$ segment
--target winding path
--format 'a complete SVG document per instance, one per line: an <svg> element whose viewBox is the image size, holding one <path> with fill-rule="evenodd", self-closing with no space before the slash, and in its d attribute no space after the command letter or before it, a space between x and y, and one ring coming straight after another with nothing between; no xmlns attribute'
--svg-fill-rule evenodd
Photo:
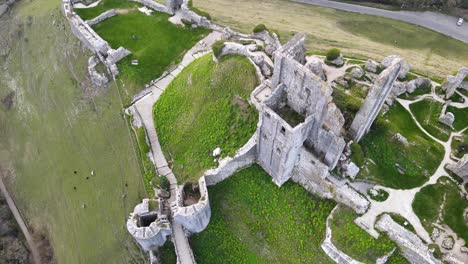
<svg viewBox="0 0 468 264"><path fill-rule="evenodd" d="M457 18L447 15L428 11L424 12L402 11L392 11L364 6L345 3L325 0L290 0L296 2L347 11L384 17L409 23L421 26L468 43L468 22L461 26L456 26Z"/></svg>
<svg viewBox="0 0 468 264"><path fill-rule="evenodd" d="M194 60L210 52L212 44L221 38L222 33L216 32L212 32L199 42L186 53L181 63L173 70L168 74L151 85L147 94L136 101L133 106L141 119L146 130L151 146L154 164L159 175L163 175L167 177L170 183L170 188L171 196L168 203L175 201L177 184L177 180L170 167L164 155L160 145L154 124L153 115L153 106L159 98L162 93L172 81L182 70ZM178 263L185 264L195 263L194 256L182 226L171 220L172 232L172 237L175 247L178 260Z"/></svg>
<svg viewBox="0 0 468 264"><path fill-rule="evenodd" d="M36 246L27 226L25 222L14 201L10 195L3 181L3 174L0 167L0 190L3 194L11 211L13 214L21 230L24 235L33 258L35 264L41 264L41 260L39 252Z"/></svg>

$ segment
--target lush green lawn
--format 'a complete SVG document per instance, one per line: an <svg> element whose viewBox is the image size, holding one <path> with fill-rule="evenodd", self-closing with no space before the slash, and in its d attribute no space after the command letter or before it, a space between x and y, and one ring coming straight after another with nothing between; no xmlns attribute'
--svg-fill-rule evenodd
<svg viewBox="0 0 468 264"><path fill-rule="evenodd" d="M119 78L125 81L125 87L124 94L128 98L134 95L139 91L150 81L157 78L172 65L181 60L184 53L210 31L201 28L195 29L180 27L173 24L168 21L169 15L163 13L155 12L150 17L136 10L132 10L127 14L121 14L106 20L94 26L95 31L103 38L114 48L122 46L133 53L119 62L118 65L120 72ZM138 59L138 65L132 65L131 60Z"/></svg>
<svg viewBox="0 0 468 264"><path fill-rule="evenodd" d="M8 184L17 204L34 230L46 233L51 241L57 263L144 263L143 257L125 228L125 221L134 206L145 194L140 174L123 115L116 87L112 85L106 89L95 89L87 80L87 62L91 52L78 48L79 42L69 31L68 24L59 11L57 0L41 1L24 1L14 10L33 15L32 23L23 29L23 38L16 40L11 53L7 58L0 58L0 100L11 91L15 92L14 102L10 111L0 105L0 166L12 172L14 177L7 177ZM25 24L30 20L26 17L18 19ZM52 16L56 22L51 22Z"/></svg>
<svg viewBox="0 0 468 264"><path fill-rule="evenodd" d="M90 8L86 8L82 9L76 8L73 10L84 20L88 20L96 17L102 13L111 9L134 9L137 7L141 6L140 4L127 0L102 0L96 7Z"/></svg>
<svg viewBox="0 0 468 264"><path fill-rule="evenodd" d="M460 194L460 188L447 177L441 177L436 184L426 186L418 193L416 195L412 205L415 212L428 232L431 232L433 228L432 224L437 222L440 208L445 196L445 204L442 208L442 223L447 225L462 238L466 241L468 241L468 222L464 217L464 211L468 206L468 202L464 196Z"/></svg>
<svg viewBox="0 0 468 264"><path fill-rule="evenodd" d="M418 121L421 126L432 135L437 138L443 141L447 141L449 138L452 129L449 127L439 122L438 119L440 115L442 110L443 104L434 100L429 99L425 99L418 102L414 103L410 105L410 109Z"/></svg>
<svg viewBox="0 0 468 264"><path fill-rule="evenodd" d="M331 222L332 236L332 241L336 247L354 259L361 262L368 263L375 263L378 258L389 253L396 246L387 236L381 235L378 240L371 236L363 229L354 223L354 219L358 217L356 213L347 207L342 207L335 213Z"/></svg>
<svg viewBox="0 0 468 264"><path fill-rule="evenodd" d="M452 106L448 106L447 109L448 112L452 112L454 114L455 118L453 125L456 130L459 131L467 127L468 127L468 108L457 108Z"/></svg>
<svg viewBox="0 0 468 264"><path fill-rule="evenodd" d="M239 148L245 144L255 131L258 115L254 108L249 105L247 101L252 90L257 86L258 82L253 65L243 56L224 57L217 65L212 59L212 54L208 54L192 63L180 73L163 93L154 108L154 117L159 139L167 160L173 160L173 170L179 181L183 182L187 180L196 181L206 169L217 165L213 161L212 152L215 148L220 147L224 156L232 154Z"/></svg>
<svg viewBox="0 0 468 264"><path fill-rule="evenodd" d="M176 264L177 262L177 256L176 256L174 244L170 241L166 241L166 243L160 248L159 249L159 255L161 262L161 264Z"/></svg>
<svg viewBox="0 0 468 264"><path fill-rule="evenodd" d="M410 115L399 103L395 103L392 107L383 117L379 117L373 125L370 131L360 142L366 158L370 159L374 162L368 162L357 176L362 179L367 179L391 188L404 189L413 188L421 185L432 175L439 165L442 160L444 154L444 150L442 146L431 139L420 130L412 119ZM395 133L399 133L409 140L410 145L406 146L394 139ZM400 174L397 168L396 163L406 170L405 174Z"/></svg>
<svg viewBox="0 0 468 264"><path fill-rule="evenodd" d="M312 263L333 263L325 254L320 247L325 234L325 221L335 204L331 201L319 199L309 193L302 187L289 181L280 188L273 184L270 176L257 165L239 172L222 182L209 188L212 215L209 226L202 232L193 236L191 240L193 250L198 263Z"/></svg>

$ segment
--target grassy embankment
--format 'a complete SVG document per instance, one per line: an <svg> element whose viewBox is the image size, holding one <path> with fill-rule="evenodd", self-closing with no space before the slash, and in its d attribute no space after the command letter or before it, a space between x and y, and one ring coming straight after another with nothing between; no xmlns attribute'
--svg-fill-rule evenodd
<svg viewBox="0 0 468 264"><path fill-rule="evenodd" d="M124 227L125 220L135 204L145 195L141 178L125 122L122 118L122 113L116 86L104 90L94 89L86 79L87 59L91 55L89 51L81 48L79 42L68 30L68 24L61 16L57 1L43 1L21 1L13 11L19 13L18 19L23 22L24 26L9 55L0 59L0 100L13 91L15 96L10 110L0 106L0 161L2 167L13 174L6 179L19 207L34 230L47 232L53 246L57 263L143 263L142 256Z"/></svg>
<svg viewBox="0 0 468 264"><path fill-rule="evenodd" d="M162 148L168 161L173 160L173 170L179 181L196 181L206 169L216 166L211 153L215 148L221 147L223 156L232 154L245 143L255 132L258 115L253 107L248 104L247 99L258 83L254 68L245 57L235 56L223 57L218 65L212 59L212 55L208 54L192 63L180 73L163 93L154 108L155 125Z"/></svg>
<svg viewBox="0 0 468 264"><path fill-rule="evenodd" d="M354 223L354 219L359 216L350 209L346 207L340 207L335 213L333 218L330 222L330 227L332 230L332 241L335 246L354 259L361 262L368 263L375 263L378 258L389 253L396 246L387 236L381 235L378 240L371 236L364 230L356 224Z"/></svg>
<svg viewBox="0 0 468 264"><path fill-rule="evenodd" d="M239 172L222 182L209 188L212 213L210 224L202 233L194 235L191 240L193 250L198 263L260 263L308 263L312 260L316 263L333 263L320 247L325 234L325 221L335 204L331 201L318 199L295 183L287 182L280 189L273 184L270 176L256 165Z"/></svg>
<svg viewBox="0 0 468 264"><path fill-rule="evenodd" d="M468 44L424 28L417 26L384 18L323 8L284 0L256 1L250 0L194 0L194 6L209 13L216 23L230 26L234 29L249 33L258 23L264 23L268 28L277 29L281 33L282 41L288 40L293 32L303 32L309 36L308 49L327 50L332 47L338 47L343 53L358 57L368 57L379 60L391 54L399 54L409 61L418 72L444 77L460 67L468 64Z"/></svg>
<svg viewBox="0 0 468 264"><path fill-rule="evenodd" d="M170 66L175 64L182 59L183 54L210 31L201 28L195 29L177 26L168 21L169 15L164 13L154 12L151 16L147 16L134 8L132 8L126 13L119 14L93 26L94 30L114 48L122 46L133 53L122 60L118 64L120 72L118 78L124 82L123 91L124 103L128 104L133 96L143 88L145 84L161 76ZM138 65L131 65L131 60L138 60Z"/></svg>
<svg viewBox="0 0 468 264"><path fill-rule="evenodd" d="M404 189L413 188L421 185L432 175L439 165L442 160L444 153L443 147L424 134L417 126L409 114L399 103L395 103L389 111L375 122L370 131L360 142L364 153L365 158L372 160L367 162L365 166L358 175L358 178L370 180L388 187L400 189ZM399 133L408 139L410 146L405 146L393 137ZM406 171L402 174L399 172L396 163Z"/></svg>
<svg viewBox="0 0 468 264"><path fill-rule="evenodd" d="M467 241L468 241L468 223L464 216L464 210L468 207L468 202L465 197L461 194L458 186L447 177L440 178L436 184L427 186L422 189L416 195L412 205L415 212L421 221L426 230L431 233L433 229L433 223L445 224L451 228L460 237ZM439 219L439 214L442 217Z"/></svg>

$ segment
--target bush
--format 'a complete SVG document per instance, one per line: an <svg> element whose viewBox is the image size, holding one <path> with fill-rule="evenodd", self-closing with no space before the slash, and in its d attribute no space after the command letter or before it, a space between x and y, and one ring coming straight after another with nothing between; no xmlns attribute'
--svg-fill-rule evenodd
<svg viewBox="0 0 468 264"><path fill-rule="evenodd" d="M151 181L153 186L168 191L170 186L170 183L166 176L154 176Z"/></svg>
<svg viewBox="0 0 468 264"><path fill-rule="evenodd" d="M351 144L352 158L351 156L352 161L356 163L356 165L360 167L364 165L364 154L361 147L358 142L354 142Z"/></svg>
<svg viewBox="0 0 468 264"><path fill-rule="evenodd" d="M331 61L335 60L340 56L341 52L340 50L336 48L333 48L329 50L326 55L326 59L329 61Z"/></svg>
<svg viewBox="0 0 468 264"><path fill-rule="evenodd" d="M215 56L217 58L221 55L222 49L223 49L225 45L224 42L226 41L222 40L219 40L212 44L212 49Z"/></svg>
<svg viewBox="0 0 468 264"><path fill-rule="evenodd" d="M264 31L268 31L267 27L263 24L258 24L254 27L253 31L254 33L258 33Z"/></svg>

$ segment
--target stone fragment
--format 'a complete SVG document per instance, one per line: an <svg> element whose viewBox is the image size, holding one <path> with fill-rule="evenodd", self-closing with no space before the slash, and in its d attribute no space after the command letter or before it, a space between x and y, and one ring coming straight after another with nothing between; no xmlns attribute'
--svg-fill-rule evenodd
<svg viewBox="0 0 468 264"><path fill-rule="evenodd" d="M218 148L214 149L212 154L214 158L215 157L220 156L222 151L221 148L217 147Z"/></svg>
<svg viewBox="0 0 468 264"><path fill-rule="evenodd" d="M360 170L358 166L353 162L349 162L343 169L344 169L344 175L350 177L350 178L355 179Z"/></svg>
<svg viewBox="0 0 468 264"><path fill-rule="evenodd" d="M455 242L453 237L451 236L446 236L443 240L441 245L442 247L443 248L449 250L453 249L454 243Z"/></svg>
<svg viewBox="0 0 468 264"><path fill-rule="evenodd" d="M468 181L468 154L465 154L462 159L461 159L455 164L451 164L447 165L447 169L448 169L460 177L464 179L465 182Z"/></svg>
<svg viewBox="0 0 468 264"><path fill-rule="evenodd" d="M320 61L312 61L314 62L310 62L305 65L310 71L319 77L324 81L328 80L325 72L323 68L323 63Z"/></svg>
<svg viewBox="0 0 468 264"><path fill-rule="evenodd" d="M359 67L353 67L351 71L350 72L351 76L353 76L353 78L357 79L361 79L363 77L364 73L364 71Z"/></svg>
<svg viewBox="0 0 468 264"><path fill-rule="evenodd" d="M398 78L401 79L405 78L407 74L410 70L411 68L409 64L405 60L400 57L396 55L391 55L389 56L388 56L382 60L381 65L385 68L387 68L392 65L395 60L399 60L401 65L401 69Z"/></svg>
<svg viewBox="0 0 468 264"><path fill-rule="evenodd" d="M379 63L373 60L370 59L366 61L365 66L365 70L369 72L376 73L378 69L379 65Z"/></svg>
<svg viewBox="0 0 468 264"><path fill-rule="evenodd" d="M408 139L399 133L398 133L396 134L395 134L393 138L397 140L399 142L406 146L409 146L410 143L409 143Z"/></svg>
<svg viewBox="0 0 468 264"><path fill-rule="evenodd" d="M446 93L445 99L446 98L447 99L451 97L455 92L456 90L462 83L468 74L468 69L467 67L463 67L461 68L460 68L456 76L449 75L444 82L441 87Z"/></svg>
<svg viewBox="0 0 468 264"><path fill-rule="evenodd" d="M446 112L445 114L442 113L439 117L438 121L441 123L446 125L450 127L453 127L453 122L455 121L455 117L453 113L449 112Z"/></svg>
<svg viewBox="0 0 468 264"><path fill-rule="evenodd" d="M340 53L339 57L334 60L331 61L327 61L331 64L335 66L339 66L338 67L343 65L344 63L343 59L343 55L341 54Z"/></svg>

